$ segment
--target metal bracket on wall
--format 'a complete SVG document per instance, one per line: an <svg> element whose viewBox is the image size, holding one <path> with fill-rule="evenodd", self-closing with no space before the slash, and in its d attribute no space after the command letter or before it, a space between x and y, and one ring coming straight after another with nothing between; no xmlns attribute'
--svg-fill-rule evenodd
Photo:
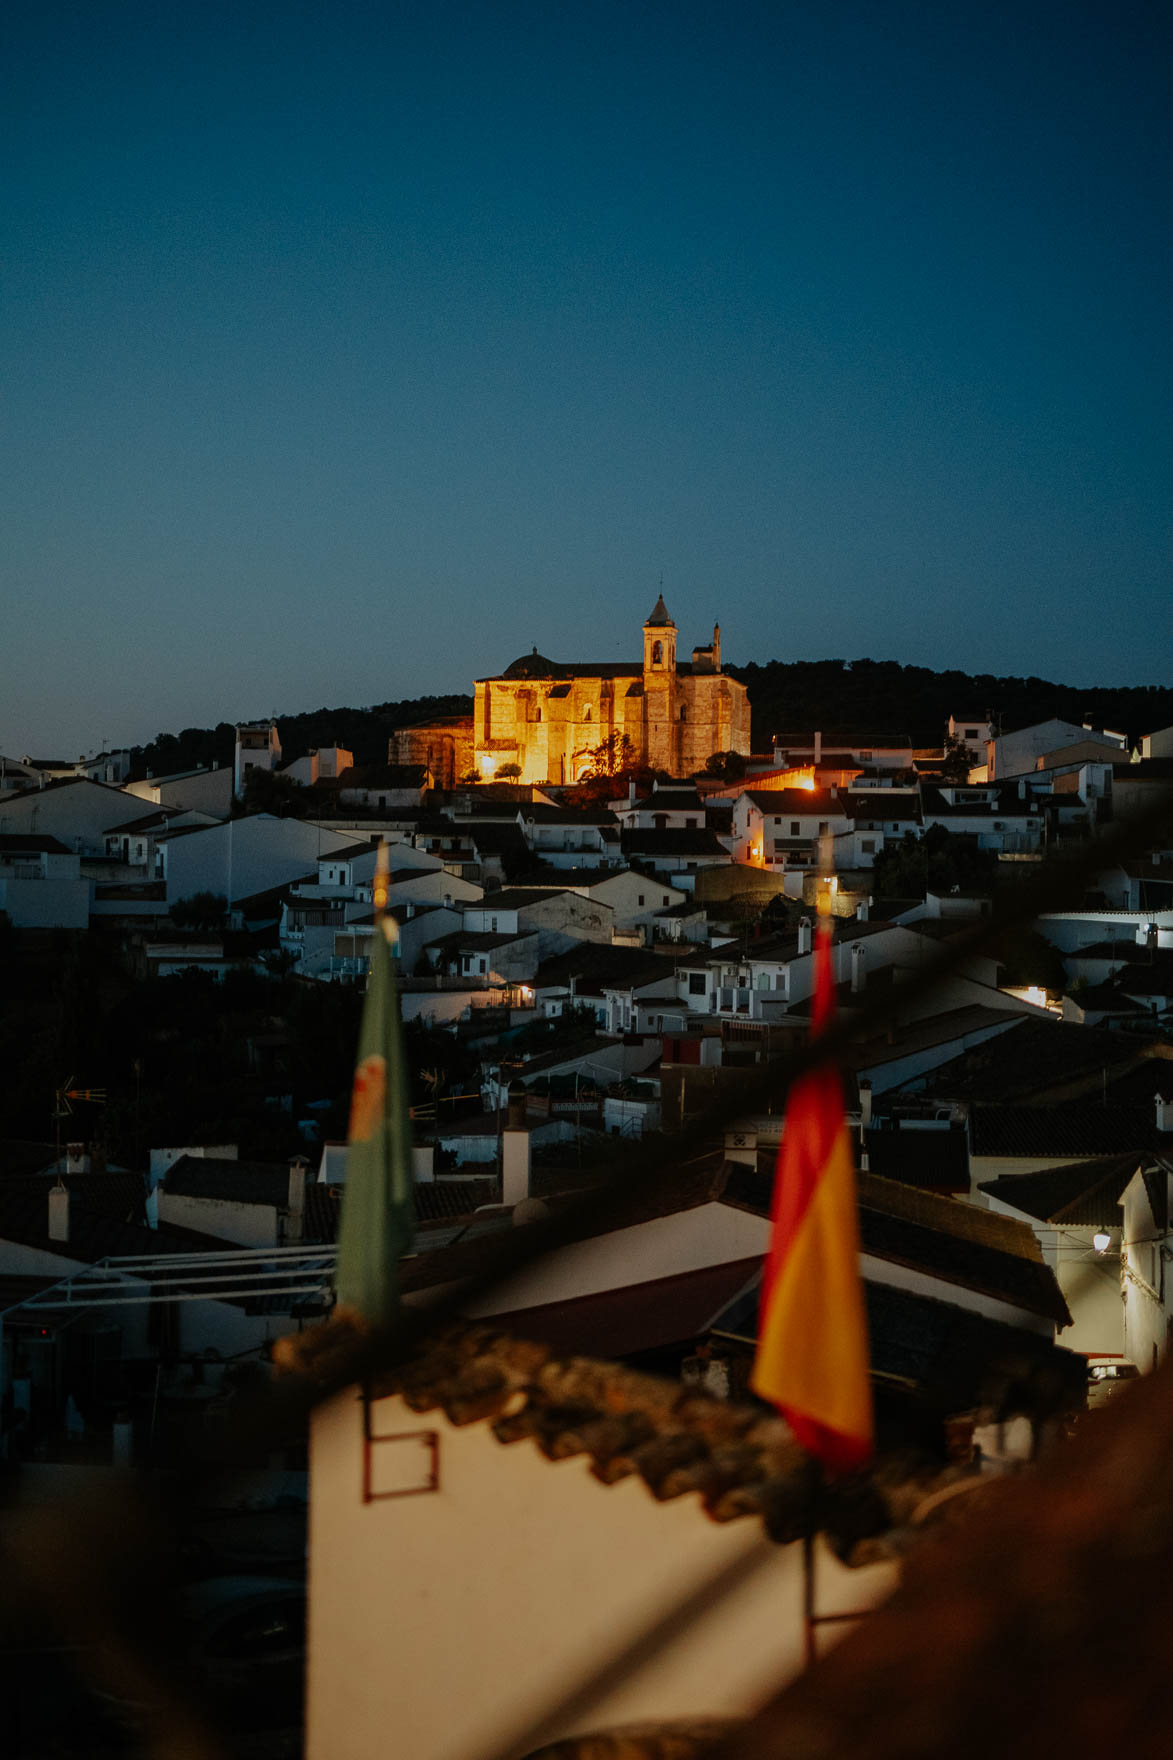
<svg viewBox="0 0 1173 1760"><path fill-rule="evenodd" d="M440 1470L439 1431L429 1429L384 1435L374 1434L372 1428L372 1403L368 1390L362 1394L363 1429L362 1501L366 1503L434 1492L440 1488ZM374 1468L374 1451L405 1443L414 1443L425 1451L426 1463L418 1481L377 1490Z"/></svg>

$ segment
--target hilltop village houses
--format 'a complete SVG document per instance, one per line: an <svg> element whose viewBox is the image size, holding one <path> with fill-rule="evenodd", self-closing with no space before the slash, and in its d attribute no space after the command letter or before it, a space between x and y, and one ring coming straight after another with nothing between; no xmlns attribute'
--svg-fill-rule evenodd
<svg viewBox="0 0 1173 1760"><path fill-rule="evenodd" d="M469 1076L458 1093L436 1086L411 1119L418 1234L402 1275L409 1304L458 1291L505 1232L574 1203L648 1143L689 1152L657 1186L461 1310L460 1327L401 1383L341 1395L315 1418L309 1458L246 1496L314 1501L309 1754L326 1755L360 1678L366 1691L349 1753L376 1755L393 1714L419 1757L471 1754L486 1729L506 1740L500 1681L535 1708L591 1640L744 1546L748 1523L784 1505L796 1466L747 1392L785 1089L741 1090L810 1038L816 906L830 904L847 1112L859 1177L861 1255L878 1411L894 1448L926 1450L940 1472L1010 1470L1040 1429L1163 1357L1173 1308L1173 846L1107 858L1081 896L1058 895L1022 941L978 939L1003 886L1161 797L1173 759L1173 732L1124 735L1055 719L1007 730L959 705L931 749L884 729L784 731L753 751L746 688L723 669L720 629L684 663L662 598L631 663L556 663L535 652L476 682L472 716L396 729L374 763L340 745L287 752L273 719L239 725L233 764L146 777L119 751L71 764L29 757L0 760L0 912L28 948L87 931L104 936L141 981L250 971L313 996L367 982L379 842L387 842L402 1017L458 1047ZM321 1103L290 1075L284 1019L242 1034L239 1077L298 1132L293 1160L251 1160L236 1141L144 1141L135 1165L114 1166L68 1121L60 1143L0 1143L0 1456L48 1479L66 1461L155 1458L175 1412L228 1395L244 1364L263 1374L276 1341L328 1316L348 1150L321 1129ZM773 1576L788 1609L781 1646L762 1642L761 1598L747 1598L700 1665L687 1643L600 1708L604 1723L740 1714L801 1659L798 1556L783 1544ZM894 1581L900 1531L924 1495L882 1475L873 1533L825 1548L828 1605L860 1608ZM443 1658L471 1655L460 1706L448 1703ZM281 811L254 811L258 772L288 797ZM467 1566L437 1593L433 1548ZM715 1103L734 1124L706 1135ZM507 1618L494 1597L512 1572Z"/></svg>

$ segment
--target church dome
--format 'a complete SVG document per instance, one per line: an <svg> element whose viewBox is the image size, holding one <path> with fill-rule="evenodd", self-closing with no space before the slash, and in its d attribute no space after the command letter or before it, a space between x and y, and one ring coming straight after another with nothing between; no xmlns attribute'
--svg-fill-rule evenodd
<svg viewBox="0 0 1173 1760"><path fill-rule="evenodd" d="M518 657L506 668L501 676L510 679L541 678L551 678L561 676L564 668L546 657L539 654L535 647L531 653Z"/></svg>

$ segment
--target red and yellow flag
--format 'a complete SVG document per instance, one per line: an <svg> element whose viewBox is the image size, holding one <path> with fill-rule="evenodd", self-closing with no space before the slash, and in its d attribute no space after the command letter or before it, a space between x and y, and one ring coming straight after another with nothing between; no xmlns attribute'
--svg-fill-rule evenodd
<svg viewBox="0 0 1173 1760"><path fill-rule="evenodd" d="M872 1454L873 1430L865 1311L859 1267L858 1211L854 1167L838 1069L827 1063L799 1078L789 1095L774 1189L772 1241L763 1276L757 1350L751 1384L759 1395L777 1405L802 1445L834 1472L860 1466ZM812 1030L815 1035L828 1029L835 1008L830 924L821 917L817 930Z"/></svg>

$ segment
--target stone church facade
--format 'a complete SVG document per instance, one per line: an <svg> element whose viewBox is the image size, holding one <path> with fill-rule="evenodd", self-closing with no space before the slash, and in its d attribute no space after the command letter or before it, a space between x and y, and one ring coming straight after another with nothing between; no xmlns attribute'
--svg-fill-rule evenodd
<svg viewBox="0 0 1173 1760"><path fill-rule="evenodd" d="M557 663L533 652L514 661L501 675L476 681L473 726L476 769L481 780L491 780L506 766L518 765L522 782L573 783L590 767L592 751L614 734L626 735L641 762L679 778L701 769L716 752L750 753L750 711L746 687L721 671L720 626L714 628L712 645L693 649L691 662L676 661L677 629L660 597L643 627L643 663Z"/></svg>

